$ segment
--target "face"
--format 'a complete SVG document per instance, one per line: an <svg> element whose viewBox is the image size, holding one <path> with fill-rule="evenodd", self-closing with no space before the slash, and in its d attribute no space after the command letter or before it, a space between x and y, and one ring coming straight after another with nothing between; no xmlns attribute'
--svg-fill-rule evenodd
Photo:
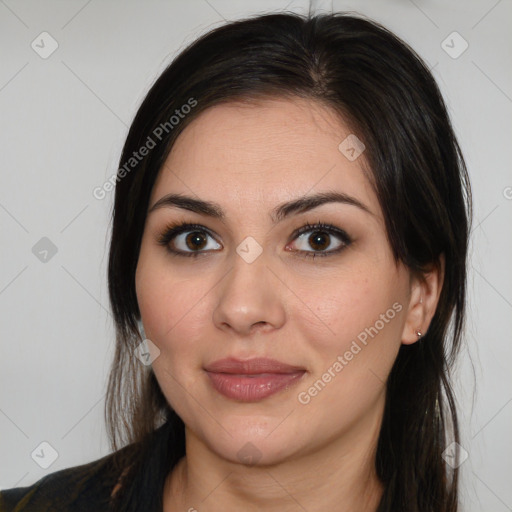
<svg viewBox="0 0 512 512"><path fill-rule="evenodd" d="M232 462L275 463L317 452L328 446L355 446L360 438L377 433L384 403L385 382L408 328L413 282L408 270L393 259L377 197L363 171L364 153L354 160L354 152L339 144L352 132L330 109L309 100L270 99L251 104L231 103L210 108L198 116L178 138L153 188L136 274L136 292L146 336L161 352L152 365L163 393L186 425L188 435L210 452ZM193 202L160 201L170 194L190 197ZM278 208L320 194L320 200ZM183 223L194 224L174 233L168 229ZM215 203L214 208L197 208L201 201Z"/></svg>

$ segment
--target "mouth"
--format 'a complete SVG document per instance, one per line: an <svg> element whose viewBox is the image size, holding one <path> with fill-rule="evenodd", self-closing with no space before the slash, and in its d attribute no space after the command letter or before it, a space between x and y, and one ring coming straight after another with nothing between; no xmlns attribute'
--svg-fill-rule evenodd
<svg viewBox="0 0 512 512"><path fill-rule="evenodd" d="M243 361L232 358L217 361L208 365L204 368L209 378L209 382L216 391L227 398L243 402L256 402L293 386L303 377L306 372L305 368L289 365L272 359L262 358L257 358Z"/></svg>

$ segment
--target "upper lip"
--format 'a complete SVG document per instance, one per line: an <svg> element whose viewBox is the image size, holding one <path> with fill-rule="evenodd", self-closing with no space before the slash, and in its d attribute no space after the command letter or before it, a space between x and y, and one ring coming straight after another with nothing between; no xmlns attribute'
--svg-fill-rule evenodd
<svg viewBox="0 0 512 512"><path fill-rule="evenodd" d="M235 358L225 358L211 363L205 366L205 370L211 372L246 375L266 373L284 374L289 373L294 373L306 370L302 367L291 365L272 359L266 358L254 358L246 360L239 360Z"/></svg>

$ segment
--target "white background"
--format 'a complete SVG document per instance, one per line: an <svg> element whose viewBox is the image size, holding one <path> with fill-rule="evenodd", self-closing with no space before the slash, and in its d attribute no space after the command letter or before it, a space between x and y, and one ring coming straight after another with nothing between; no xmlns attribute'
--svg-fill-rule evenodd
<svg viewBox="0 0 512 512"><path fill-rule="evenodd" d="M103 422L104 391L113 347L113 330L106 283L112 192L103 200L94 199L92 190L115 172L126 130L148 87L178 51L202 33L229 20L264 11L287 9L304 13L308 7L307 1L290 0L238 1L219 0L163 1L26 1L0 0L0 224L0 382L0 488L29 485L49 472L91 461L109 453ZM462 416L463 446L470 456L462 465L464 511L512 511L512 451L510 437L512 418L512 273L509 268L512 254L512 188L511 157L512 133L511 0L408 0L329 1L316 8L356 11L381 22L411 44L431 67L445 97L469 167L474 192L475 212L471 254L467 342L460 359L456 385ZM59 456L48 469L41 469L30 456L43 440L53 446ZM441 43L455 30L470 44L466 51L455 60L444 51ZM57 50L45 60L30 47L45 30L58 42ZM31 251L40 238L47 237L57 246L57 253L44 264ZM44 457L52 456L48 446Z"/></svg>

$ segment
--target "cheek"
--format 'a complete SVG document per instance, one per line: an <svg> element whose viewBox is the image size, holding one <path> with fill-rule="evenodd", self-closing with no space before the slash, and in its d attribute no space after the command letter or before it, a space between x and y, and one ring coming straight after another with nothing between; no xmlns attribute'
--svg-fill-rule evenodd
<svg viewBox="0 0 512 512"><path fill-rule="evenodd" d="M306 337L320 350L330 353L334 350L342 350L353 340L358 338L364 341L365 335L368 336L368 330L374 333L375 323L378 331L395 338L400 329L402 315L399 310L404 310L400 293L397 292L397 277L367 267L367 269L349 272L337 272L327 278L311 282L299 281L295 284L296 296L305 298L301 311L296 311L295 320ZM295 298L294 303L299 302Z"/></svg>
<svg viewBox="0 0 512 512"><path fill-rule="evenodd" d="M326 285L323 289L311 286L301 289L302 296L307 298L306 302L309 308L306 315L297 314L297 323L311 355L311 378L300 388L299 403L312 405L321 417L334 428L346 420L345 415L357 417L382 395L387 377L399 350L406 308L401 287L402 277L392 271L392 267L379 267L370 265L342 273L338 272L329 279L321 281ZM323 417L324 411L330 411L330 418Z"/></svg>
<svg viewBox="0 0 512 512"><path fill-rule="evenodd" d="M208 293L214 286L216 281L212 278L203 278L199 279L195 276L180 276L180 272L170 270L171 265L166 260L167 256L159 253L141 250L136 276L136 292L140 311L147 337L157 345L161 352L162 357L155 361L155 367L163 365L170 370L174 360L187 361L197 354L198 349L196 341L200 339L206 325L211 324L211 314L208 310ZM177 371L186 366L179 364Z"/></svg>
<svg viewBox="0 0 512 512"><path fill-rule="evenodd" d="M152 271L139 287L137 296L142 317L147 335L151 334L152 340L160 346L161 350L167 349L169 344L174 344L180 340L186 341L194 338L193 333L200 330L200 326L204 325L206 313L202 304L202 299L206 292L205 283L201 283L196 280L192 281L178 281L166 275L159 275L157 271Z"/></svg>
<svg viewBox="0 0 512 512"><path fill-rule="evenodd" d="M300 330L311 354L311 377L298 390L297 402L315 411L316 419L311 422L322 424L327 431L337 432L339 428L344 428L353 420L360 418L382 398L387 378L400 347L400 335L404 320L405 308L395 284L389 278L378 281L353 277L331 281L335 289L329 294L318 293L309 295L308 303L319 318L314 323L302 316Z"/></svg>
<svg viewBox="0 0 512 512"><path fill-rule="evenodd" d="M180 278L176 272L169 272L168 266L158 261L158 257L145 258L142 252L137 269L136 280L137 298L147 337L159 348L160 354L152 363L153 370L167 400L182 417L188 418L187 412L195 407L193 401L189 404L189 397L184 388L191 389L196 385L193 381L197 378L200 362L197 357L200 349L196 340L200 340L200 334L209 319L203 298L207 294L208 284L205 280Z"/></svg>
<svg viewBox="0 0 512 512"><path fill-rule="evenodd" d="M329 296L328 300L322 299L321 294L314 297L323 313L323 319L333 332L319 338L321 345L317 345L322 354L321 363L315 369L315 379L332 382L329 386L329 391L322 394L322 401L347 411L353 408L363 407L380 396L401 344L401 334L405 320L406 306L406 280L403 275L392 271L392 266L384 268L365 268L364 274L353 274L337 281L332 281L337 287ZM356 395L362 400L359 406L352 400ZM310 329L308 336L313 339L314 334ZM319 382L319 388L323 389L323 384ZM340 408L340 401L344 405Z"/></svg>
<svg viewBox="0 0 512 512"><path fill-rule="evenodd" d="M146 232L143 239L135 276L136 292L139 308L147 336L159 344L165 337L165 333L170 331L186 313L187 307L192 298L187 296L189 290L186 281L179 281L175 272L169 272L170 263L166 262L166 256L163 251L150 245L149 236Z"/></svg>

